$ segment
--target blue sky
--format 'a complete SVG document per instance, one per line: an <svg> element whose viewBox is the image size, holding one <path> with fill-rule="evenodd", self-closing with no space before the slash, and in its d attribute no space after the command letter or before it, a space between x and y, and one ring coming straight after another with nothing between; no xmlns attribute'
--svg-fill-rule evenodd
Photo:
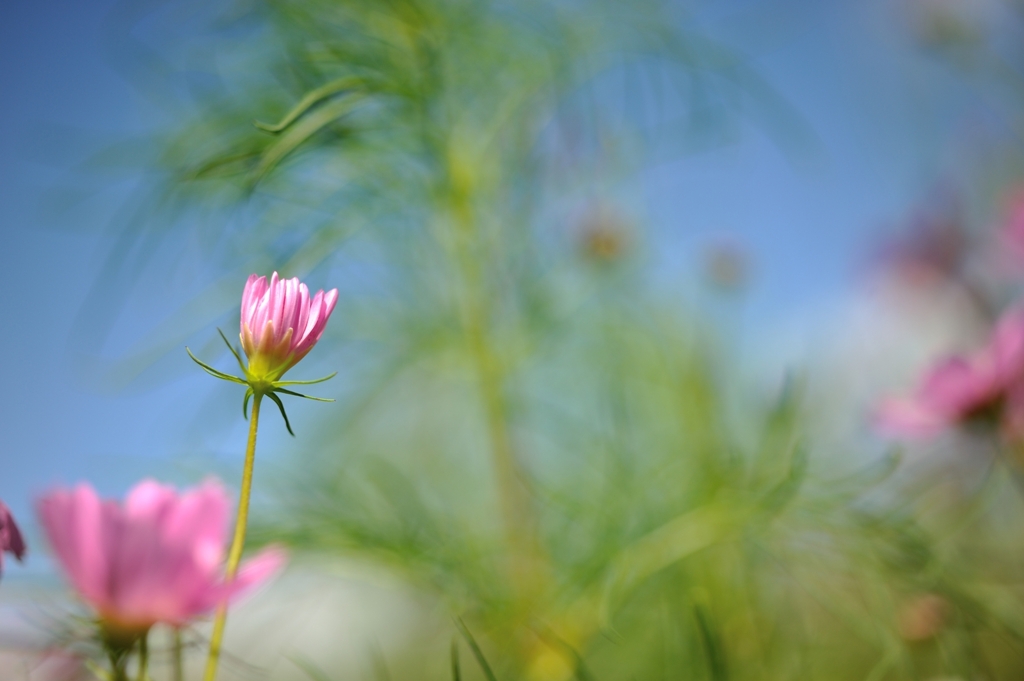
<svg viewBox="0 0 1024 681"><path fill-rule="evenodd" d="M114 3L104 0L6 0L0 8L0 318L9 320L0 342L7 388L0 396L0 497L31 527L31 496L53 483L89 479L107 494L117 494L144 474L173 479L195 478L205 465L231 471L242 454L242 425L232 387L215 385L180 353L166 365L175 380L113 393L84 382L72 359L76 316L102 262L106 241L103 227L128 190L115 185L72 213L54 214L51 192L90 143L145 129L153 111L110 64L103 37L103 20ZM661 246L668 286L687 285L704 244L722 236L743 244L754 255L756 276L745 303L752 331L768 334L775 320L823 310L848 288L873 234L896 222L938 182L969 174L958 147L973 120L999 121L998 109L967 87L952 70L920 55L895 17L893 3L875 2L791 3L773 31L752 33L748 27L722 20L722 33L743 41L758 68L806 121L820 143L817 153L794 159L750 121L734 144L671 161L645 172L639 182L654 239ZM174 292L159 291L149 317L127 321L150 329L163 319L162 306L175 304ZM207 420L234 418L235 427L208 438L189 435ZM288 440L270 433L269 448L287 448ZM306 405L291 412L300 426ZM206 414L197 405L224 404Z"/></svg>

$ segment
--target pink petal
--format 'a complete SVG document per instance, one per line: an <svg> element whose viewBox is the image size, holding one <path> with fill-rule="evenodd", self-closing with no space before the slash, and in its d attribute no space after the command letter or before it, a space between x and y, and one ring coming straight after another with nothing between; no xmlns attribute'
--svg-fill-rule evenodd
<svg viewBox="0 0 1024 681"><path fill-rule="evenodd" d="M315 320L311 317L308 331L304 339L305 351L307 352L319 341L322 336L328 320L336 304L338 296L338 289L333 289L325 294L321 290L318 294L318 298L320 303Z"/></svg>
<svg viewBox="0 0 1024 681"><path fill-rule="evenodd" d="M323 308L324 291L320 290L315 295L309 305L309 310L305 327L302 331L297 340L293 343L293 349L297 356L303 357L316 342L309 340L313 333L319 321Z"/></svg>
<svg viewBox="0 0 1024 681"><path fill-rule="evenodd" d="M292 348L293 352L301 343L308 325L308 321L310 314L310 300L308 287L304 284L300 284L299 289L298 315L294 326L295 330L292 339Z"/></svg>
<svg viewBox="0 0 1024 681"><path fill-rule="evenodd" d="M976 359L973 363L960 358L954 357L940 363L929 371L917 395L918 400L929 405L934 410L950 417L961 416L979 407L997 397L1001 389L999 378L992 363Z"/></svg>
<svg viewBox="0 0 1024 681"><path fill-rule="evenodd" d="M213 586L204 593L196 604L196 608L205 611L211 610L226 602L242 597L255 588L267 581L283 568L287 561L287 553L282 548L272 546L266 548L248 561L243 562L234 580L229 583L223 583Z"/></svg>
<svg viewBox="0 0 1024 681"><path fill-rule="evenodd" d="M946 417L913 400L897 399L887 399L881 403L873 416L872 421L875 428L887 435L905 437L912 439L925 439L936 435L950 425L950 420Z"/></svg>
<svg viewBox="0 0 1024 681"><path fill-rule="evenodd" d="M268 295L267 310L267 320L273 322L274 330L277 335L272 339L275 345L279 340L280 335L284 332L283 326L282 313L285 292L284 282L279 281L278 272L273 272Z"/></svg>
<svg viewBox="0 0 1024 681"><path fill-rule="evenodd" d="M284 282L285 293L282 314L282 323L285 329L290 328L295 330L298 313L297 307L299 300L299 280L296 278L291 278Z"/></svg>
<svg viewBox="0 0 1024 681"><path fill-rule="evenodd" d="M82 483L72 491L58 490L41 498L37 504L38 513L51 545L64 571L72 583L87 601L102 608L109 600L106 588L108 581L108 553L111 546L111 535L116 529L109 526L112 509L101 503L94 490Z"/></svg>
<svg viewBox="0 0 1024 681"><path fill-rule="evenodd" d="M236 597L260 585L271 578L286 565L288 557L287 553L282 547L272 546L266 548L251 559L243 562L237 575L230 585L232 590L231 597Z"/></svg>
<svg viewBox="0 0 1024 681"><path fill-rule="evenodd" d="M243 321L251 316L255 304L265 291L267 285L266 278L252 273L248 279L243 290L241 306Z"/></svg>

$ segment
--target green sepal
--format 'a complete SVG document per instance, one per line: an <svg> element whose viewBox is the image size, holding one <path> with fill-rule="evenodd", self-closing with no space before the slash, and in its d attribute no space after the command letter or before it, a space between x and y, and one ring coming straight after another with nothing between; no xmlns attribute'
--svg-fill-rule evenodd
<svg viewBox="0 0 1024 681"><path fill-rule="evenodd" d="M280 399L273 391L266 393L268 397L274 401L277 405L285 422L288 433L294 437L294 432L293 432L283 404Z"/></svg>
<svg viewBox="0 0 1024 681"><path fill-rule="evenodd" d="M322 402L334 402L334 398L323 398L312 396L310 396L292 391L284 388L276 387L280 384L275 384L274 391L283 393L289 395Z"/></svg>
<svg viewBox="0 0 1024 681"><path fill-rule="evenodd" d="M249 400L254 396L254 392L251 386L247 389L243 401L243 416L245 420L248 420L248 412L247 414Z"/></svg>
<svg viewBox="0 0 1024 681"><path fill-rule="evenodd" d="M240 354L230 342L220 328L218 327L218 332L231 352L233 354L237 361L243 374L247 374L247 368L241 358Z"/></svg>
<svg viewBox="0 0 1024 681"><path fill-rule="evenodd" d="M197 358L191 353L190 349L186 345L186 350L190 357L195 362L211 375L220 379L244 385L248 385L247 381L238 377L221 372L208 365Z"/></svg>
<svg viewBox="0 0 1024 681"><path fill-rule="evenodd" d="M273 384L276 386L301 385L310 385L324 382L336 376L338 372L334 372L329 375L324 377L312 380L300 380L278 381Z"/></svg>

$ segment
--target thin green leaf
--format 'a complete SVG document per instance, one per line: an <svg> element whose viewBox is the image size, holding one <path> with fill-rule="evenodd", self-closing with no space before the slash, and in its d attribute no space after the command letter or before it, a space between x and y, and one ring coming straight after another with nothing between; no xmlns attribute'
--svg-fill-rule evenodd
<svg viewBox="0 0 1024 681"><path fill-rule="evenodd" d="M248 420L248 404L249 400L254 396L254 392L251 386L247 389L243 401L243 416L245 420Z"/></svg>
<svg viewBox="0 0 1024 681"><path fill-rule="evenodd" d="M709 676L714 681L727 681L728 675L726 661L719 635L705 609L698 604L694 604L694 615L697 623L701 641L703 645Z"/></svg>
<svg viewBox="0 0 1024 681"><path fill-rule="evenodd" d="M292 391L284 388L279 388L275 387L274 391L283 393L289 395L322 402L334 402L334 398L323 398L312 396L310 396Z"/></svg>
<svg viewBox="0 0 1024 681"><path fill-rule="evenodd" d="M458 630L466 641L483 672L488 681L497 681L496 677L478 645L471 633L461 619L456 617L454 621Z"/></svg>
<svg viewBox="0 0 1024 681"><path fill-rule="evenodd" d="M198 359L191 353L190 349L186 345L186 350L192 360L200 366L208 373L215 377L228 381L244 385L249 385L246 381L242 379L219 371Z"/></svg>
<svg viewBox="0 0 1024 681"><path fill-rule="evenodd" d="M218 327L218 332L236 359L240 367L243 374L247 373L247 368L243 362L239 353L229 341L221 329Z"/></svg>
<svg viewBox="0 0 1024 681"><path fill-rule="evenodd" d="M294 432L293 432L283 404L278 396L273 392L266 393L277 405L285 422L286 427L290 435L294 436Z"/></svg>
<svg viewBox="0 0 1024 681"><path fill-rule="evenodd" d="M453 637L451 644L451 665L452 681L461 681L461 673L459 657L459 651L457 639Z"/></svg>
<svg viewBox="0 0 1024 681"><path fill-rule="evenodd" d="M306 112L320 102L335 94L355 87L361 83L360 79L350 76L333 81L308 92L277 124L269 124L258 121L253 121L256 127L267 132L276 133L283 131Z"/></svg>
<svg viewBox="0 0 1024 681"><path fill-rule="evenodd" d="M278 386L299 385L310 385L324 382L336 376L338 372L334 372L329 375L321 378L310 380L278 381L274 384Z"/></svg>
<svg viewBox="0 0 1024 681"><path fill-rule="evenodd" d="M322 107L301 121L293 127L275 143L266 149L259 164L253 172L252 185L256 184L266 175L282 160L304 142L325 127L352 110L363 99L363 95L352 94Z"/></svg>

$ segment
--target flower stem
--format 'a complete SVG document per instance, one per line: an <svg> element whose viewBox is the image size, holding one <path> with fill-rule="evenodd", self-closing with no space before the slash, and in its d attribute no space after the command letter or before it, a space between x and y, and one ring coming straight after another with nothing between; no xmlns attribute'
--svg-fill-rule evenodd
<svg viewBox="0 0 1024 681"><path fill-rule="evenodd" d="M175 627L173 635L173 677L174 681L184 681L183 666L183 649L181 632L180 628Z"/></svg>
<svg viewBox="0 0 1024 681"><path fill-rule="evenodd" d="M139 681L147 681L148 675L148 632L140 638L139 643L140 648L139 653L139 667L137 679Z"/></svg>
<svg viewBox="0 0 1024 681"><path fill-rule="evenodd" d="M510 551L509 571L512 582L524 603L543 592L549 577L547 559L537 533L537 522L527 474L515 452L509 415L509 405L505 394L506 370L501 355L493 345L487 283L484 279L483 265L485 256L481 254L480 238L469 200L464 191L452 188L450 199L450 209L454 224L454 257L462 278L463 292L462 309L463 327L478 383L490 446L499 506Z"/></svg>
<svg viewBox="0 0 1024 681"><path fill-rule="evenodd" d="M129 681L125 667L126 656L119 655L112 650L108 650L108 656L111 666L111 673L110 677L115 681Z"/></svg>
<svg viewBox="0 0 1024 681"><path fill-rule="evenodd" d="M229 582L234 579L240 562L245 540L253 470L260 405L263 396L262 392L256 392L253 398L252 411L250 417L250 426L234 535L227 562L225 579ZM204 681L215 681L227 615L227 606L223 603L216 613L204 677Z"/></svg>

